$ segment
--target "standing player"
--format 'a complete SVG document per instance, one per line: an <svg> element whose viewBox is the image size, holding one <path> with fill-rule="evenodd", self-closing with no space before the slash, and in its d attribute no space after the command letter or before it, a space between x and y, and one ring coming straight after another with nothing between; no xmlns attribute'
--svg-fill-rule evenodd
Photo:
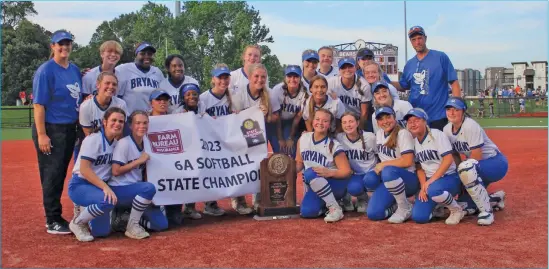
<svg viewBox="0 0 549 269"><path fill-rule="evenodd" d="M314 116L315 111L321 108L327 109L329 111L334 115L335 119L332 123L332 129L335 130L341 126L340 121L342 116L345 111L345 107L340 101L339 99L334 99L329 95L327 94L328 90L328 84L327 79L320 75L317 75L311 79L311 89L310 87L311 96L307 100L303 109L303 118L305 122L307 132L313 132L313 127L312 123Z"/></svg>
<svg viewBox="0 0 549 269"><path fill-rule="evenodd" d="M240 68L231 72L231 94L234 95L241 90L245 91L249 82L249 75L248 71L251 65L261 63L261 51L259 45L249 45L245 47L242 55L243 67ZM268 76L266 79L266 84L267 88L269 87Z"/></svg>
<svg viewBox="0 0 549 269"><path fill-rule="evenodd" d="M102 124L102 128L96 128L94 133L86 137L83 142L81 153L78 157L73 170L73 176L70 181L68 189L70 198L74 203L86 207L71 222L69 226L71 230L79 241L85 242L92 241L94 237L107 236L110 231L110 227L103 225L108 218L110 212L114 207L118 200L117 196L112 190L106 182L112 177L112 156L116 142L115 138L121 135L126 118L125 112L121 109L116 107L111 107L105 112ZM91 235L89 231L88 222L91 228Z"/></svg>
<svg viewBox="0 0 549 269"><path fill-rule="evenodd" d="M265 125L279 121L280 104L276 98L270 98L269 91L266 80L267 80L267 71L264 65L260 64L252 64L247 71L250 76L249 84L246 86L246 90L238 91L234 96L235 111L240 111L255 106L260 108L265 118ZM247 208L247 207L244 195L236 198L232 198L231 202L234 209L241 214L248 214L252 212L252 208ZM257 209L259 202L257 194L253 194L252 198L254 206ZM267 133L267 137L269 137L270 133Z"/></svg>
<svg viewBox="0 0 549 269"><path fill-rule="evenodd" d="M289 65L285 70L285 75L284 82L278 84L270 92L271 98L277 98L281 106L280 118L275 129L276 139L268 140L272 145L276 143L279 147L279 152L283 152L295 158L297 141L301 132L300 127L302 120L302 107L304 107L306 99L308 98L307 90L303 85L301 78L301 68L296 65Z"/></svg>
<svg viewBox="0 0 549 269"><path fill-rule="evenodd" d="M367 113L372 99L370 87L366 80L356 74L356 64L354 59L350 58L343 58L338 63L340 76L336 77L332 77L328 79L328 89L332 95L332 97L337 96L344 106L346 111L350 111L361 117L359 122L361 129L368 131L372 131L364 128L370 120Z"/></svg>
<svg viewBox="0 0 549 269"><path fill-rule="evenodd" d="M168 228L168 222L159 206L152 205L152 200L156 192L155 186L151 183L146 181L146 174L145 170L146 164L150 157L144 150L144 142L148 129L149 120L146 111L133 111L129 118L131 134L118 141L113 153L112 162L112 171L113 177L107 182L118 199L116 207L130 207L131 210L125 231L125 235L134 239L142 239L150 236L144 228L156 231L161 231ZM110 226L107 218L106 229Z"/></svg>
<svg viewBox="0 0 549 269"><path fill-rule="evenodd" d="M357 59L358 63L357 74L362 77L366 78L365 69L366 66L371 64L375 64L380 65L375 62L375 57L373 51L367 48L361 48L357 53ZM380 66L381 73L379 71L380 79L382 79L387 83L391 83L391 80L386 73L382 71Z"/></svg>
<svg viewBox="0 0 549 269"><path fill-rule="evenodd" d="M331 47L323 46L318 50L318 54L320 59L319 68L317 72L327 78L334 76L338 76L339 74L337 69L333 68L333 50Z"/></svg>
<svg viewBox="0 0 549 269"><path fill-rule="evenodd" d="M96 82L97 84L98 77L101 73L106 71L114 74L116 65L119 61L123 52L122 46L116 41L109 40L102 43L99 49L102 64L86 72L82 79L83 84L82 87L83 98L85 98L89 95L96 93L97 89ZM115 93L116 96L119 93Z"/></svg>
<svg viewBox="0 0 549 269"><path fill-rule="evenodd" d="M168 77L162 80L160 84L159 88L164 90L170 94L171 96L169 111L170 113L178 107L181 103L181 98L180 93L182 85L191 83L198 85L199 83L193 78L189 76L185 76L185 64L182 55L174 54L167 57L164 63L166 70L168 70Z"/></svg>
<svg viewBox="0 0 549 269"><path fill-rule="evenodd" d="M80 107L79 120L85 135L86 136L90 135L94 129L101 126L105 111L112 107L118 107L127 112L125 101L117 97L116 94L118 87L118 81L114 73L107 71L103 71L97 76L96 87L97 90L95 95L90 99L84 101Z"/></svg>
<svg viewBox="0 0 549 269"><path fill-rule="evenodd" d="M72 50L73 38L70 33L61 30L53 33L50 44L51 52L50 59L39 67L34 75L33 81L34 111L34 123L32 127L32 137L37 154L40 179L42 188L43 202L46 218L47 232L51 234L70 234L69 224L62 216L61 196L67 171L75 146L79 104L81 99L81 75L78 67L68 61Z"/></svg>
<svg viewBox="0 0 549 269"><path fill-rule="evenodd" d="M414 157L414 140L411 134L405 129L401 127L396 119L396 112L390 107L383 107L377 108L375 115L380 128L376 133L377 153L381 162L376 165L373 172L368 172L364 178L364 188L375 189L368 205L367 214L368 218L372 220L382 220L391 215L387 222L394 223L402 223L409 219L412 214L412 207L407 198L417 193L420 188L418 178L415 172ZM395 212L393 205L396 200L397 208Z"/></svg>
<svg viewBox="0 0 549 269"><path fill-rule="evenodd" d="M132 63L127 63L120 65L115 68L117 76L119 80L120 87L119 94L126 103L130 113L136 110L150 111L150 107L149 98L153 90L159 88L160 83L164 78L162 72L159 68L152 66L156 49L150 44L146 42L140 42L135 49L135 61Z"/></svg>
<svg viewBox="0 0 549 269"><path fill-rule="evenodd" d="M342 146L350 163L353 173L347 188L350 195L357 197L357 212L366 213L368 199L368 195L363 186L363 179L364 175L373 169L377 163L376 150L376 138L374 134L370 132L364 132L359 126L359 116L353 112L348 111L343 114L341 121L343 132L337 134L337 140ZM348 211L352 211L354 209L351 202L351 206Z"/></svg>
<svg viewBox="0 0 549 269"><path fill-rule="evenodd" d="M302 134L297 145L296 166L298 172L303 170L303 179L309 190L305 194L301 203L301 216L305 218L315 218L321 215L325 207L328 209L324 222L336 222L340 220L344 217L343 212L336 199L341 199L345 195L347 186L352 172L349 162L341 145L334 139L332 130L330 130L333 124L334 117L329 110L321 108L314 113L313 125L314 131Z"/></svg>
<svg viewBox="0 0 549 269"><path fill-rule="evenodd" d="M416 198L412 211L412 219L417 223L426 223L430 221L434 209L437 203L445 205L450 211L450 215L445 222L449 225L455 225L459 223L465 214L460 205L452 198L459 193L461 184L452 155L452 146L447 136L441 131L437 129L430 129L427 124L428 118L426 112L419 108L414 108L407 113L404 118L407 122L407 127L414 138L415 143L414 147L417 173L421 188Z"/></svg>
<svg viewBox="0 0 549 269"><path fill-rule="evenodd" d="M491 225L494 221L494 217L490 201L490 197L485 187L492 183L499 181L505 176L508 170L508 162L505 156L501 153L496 145L490 140L481 126L466 113L467 107L463 99L458 97L451 97L446 104L446 113L450 124L444 127L444 132L448 137L455 151L454 158L458 167L459 176L468 193L460 196L458 201L464 201L468 203L467 208L473 207L473 202L480 211L477 223L480 225ZM502 191L495 195L500 199L499 204L503 204L504 192ZM462 162L459 154L465 154L466 160Z"/></svg>
<svg viewBox="0 0 549 269"><path fill-rule="evenodd" d="M449 122L445 115L444 105L448 99L448 85L451 85L452 95L459 97L461 93L459 83L457 79L457 74L449 58L444 52L428 49L426 45L427 37L424 30L421 26L412 26L408 33L409 39L417 53L417 55L408 61L405 66L399 82L391 82L397 89L403 91L410 90L408 99L412 106L424 109L429 117L429 124L431 128L441 130Z"/></svg>
<svg viewBox="0 0 549 269"><path fill-rule="evenodd" d="M372 84L373 104L375 109L385 106L391 107L395 112L395 117L398 124L402 127L406 127L406 121L403 119L405 114L412 108L411 104L409 102L402 100L394 100L392 95L390 93L390 85L385 82L377 82ZM374 133L378 133L379 127L375 118L378 115L372 115L372 122ZM367 68L371 66L370 64Z"/></svg>
<svg viewBox="0 0 549 269"><path fill-rule="evenodd" d="M319 56L317 52L313 50L309 49L310 50L305 50L302 54L302 64L303 66L302 83L307 90L310 95L310 81L314 76L318 75L316 68L318 67L319 61Z"/></svg>

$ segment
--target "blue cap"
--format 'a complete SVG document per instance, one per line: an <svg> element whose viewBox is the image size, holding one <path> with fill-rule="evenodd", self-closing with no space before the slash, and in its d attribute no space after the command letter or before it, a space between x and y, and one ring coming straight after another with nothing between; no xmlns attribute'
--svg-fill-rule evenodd
<svg viewBox="0 0 549 269"><path fill-rule="evenodd" d="M446 103L445 106L445 108L452 107L462 110L466 110L467 109L467 105L461 100L453 97L450 97Z"/></svg>
<svg viewBox="0 0 549 269"><path fill-rule="evenodd" d="M381 115L386 114L394 115L396 114L392 107L386 106L384 106L377 109L376 108L375 114L375 118L378 119Z"/></svg>
<svg viewBox="0 0 549 269"><path fill-rule="evenodd" d="M143 42L136 48L135 53L136 54L137 54L142 51L148 48L152 49L154 53L156 53L156 49L151 44L147 42Z"/></svg>
<svg viewBox="0 0 549 269"><path fill-rule="evenodd" d="M226 67L218 67L211 71L212 76L217 77L221 76L222 75L229 75L230 77L230 70Z"/></svg>
<svg viewBox="0 0 549 269"><path fill-rule="evenodd" d="M306 53L302 55L302 61L307 61L314 60L319 61L319 57L318 53L313 51L313 52Z"/></svg>
<svg viewBox="0 0 549 269"><path fill-rule="evenodd" d="M72 36L69 32L62 30L54 32L54 33L51 38L51 42L52 44L57 43L63 40L68 40L73 41L73 37Z"/></svg>
<svg viewBox="0 0 549 269"><path fill-rule="evenodd" d="M192 90L193 91L197 91L195 92L200 93L200 90L198 85L193 83L186 83L188 84L184 84L181 89L181 94L182 96L186 94L185 93Z"/></svg>
<svg viewBox="0 0 549 269"><path fill-rule="evenodd" d="M291 65L287 66L284 72L285 76L288 76L290 74L295 74L300 77L302 76L302 71L300 67L296 65Z"/></svg>
<svg viewBox="0 0 549 269"><path fill-rule="evenodd" d="M377 81L379 82L375 82L372 86L371 89L372 93L374 93L380 88L385 88L389 89L389 85L384 81Z"/></svg>
<svg viewBox="0 0 549 269"><path fill-rule="evenodd" d="M168 97L169 98L171 98L170 94L169 94L165 91L160 89L156 89L157 90L153 90L151 93L149 100L150 101L157 99L162 96L164 95Z"/></svg>
<svg viewBox="0 0 549 269"><path fill-rule="evenodd" d="M414 26L409 29L408 34L409 38L416 34L424 35L425 37L425 32L423 28L424 27L418 26Z"/></svg>
<svg viewBox="0 0 549 269"><path fill-rule="evenodd" d="M350 64L354 66L356 66L356 62L353 58L347 57L346 58L342 58L338 63L338 66L340 70L344 64Z"/></svg>
<svg viewBox="0 0 549 269"><path fill-rule="evenodd" d="M408 120L411 116L414 116L426 120L424 121L428 121L428 117L426 113L423 109L419 108L414 108L409 111L408 111L404 117L404 120Z"/></svg>

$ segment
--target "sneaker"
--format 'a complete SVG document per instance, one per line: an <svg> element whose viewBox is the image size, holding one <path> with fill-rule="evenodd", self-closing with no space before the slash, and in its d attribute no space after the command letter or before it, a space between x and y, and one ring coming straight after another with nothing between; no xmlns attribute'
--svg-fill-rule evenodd
<svg viewBox="0 0 549 269"><path fill-rule="evenodd" d="M477 207L476 204L472 203L471 205L467 202L458 202L458 206L459 204L465 212L465 215L468 216L476 215L480 212L479 211Z"/></svg>
<svg viewBox="0 0 549 269"><path fill-rule="evenodd" d="M78 224L74 222L76 221L71 221L69 225L69 228L72 233L76 236L77 240L81 241L82 242L89 242L94 240L94 238L91 234L89 230L89 228L87 224Z"/></svg>
<svg viewBox="0 0 549 269"><path fill-rule="evenodd" d="M491 225L494 221L494 216L492 212L481 212L478 216L477 224L483 226L487 226Z"/></svg>
<svg viewBox="0 0 549 269"><path fill-rule="evenodd" d="M59 221L54 221L54 222L47 224L47 233L54 234L64 235L73 233L69 229L68 225Z"/></svg>
<svg viewBox="0 0 549 269"><path fill-rule="evenodd" d="M111 212L111 229L115 232L125 232L128 222L130 214L130 211L128 210L123 209L119 208L114 208Z"/></svg>
<svg viewBox="0 0 549 269"><path fill-rule="evenodd" d="M261 198L260 200L260 195L259 193L256 193L252 194L252 197L253 209L257 212L259 209Z"/></svg>
<svg viewBox="0 0 549 269"><path fill-rule="evenodd" d="M458 225L465 215L465 211L463 211L461 207L459 208L449 208L450 212L450 216L446 219L445 223L448 225Z"/></svg>
<svg viewBox="0 0 549 269"><path fill-rule="evenodd" d="M356 211L360 213L365 213L367 212L368 200L369 200L368 197L367 193L366 193L361 196L359 196L357 197L356 206Z"/></svg>
<svg viewBox="0 0 549 269"><path fill-rule="evenodd" d="M342 219L343 219L344 216L342 208L338 205L337 204L332 206L331 205L328 209L328 213L327 211L326 216L323 220L327 223L331 223L336 222Z"/></svg>
<svg viewBox="0 0 549 269"><path fill-rule="evenodd" d="M353 205L352 197L351 195L347 193L341 201L341 206L345 212L351 212L355 210L354 203Z"/></svg>
<svg viewBox="0 0 549 269"><path fill-rule="evenodd" d="M412 208L409 204L407 207L403 207L399 206L397 209L391 216L388 220L389 223L398 224L402 223L409 219L411 217L412 213Z"/></svg>
<svg viewBox="0 0 549 269"><path fill-rule="evenodd" d="M202 217L202 216L196 209L194 204L192 205L187 204L186 206L185 204L185 210L184 208L183 215L185 216L195 220L203 218Z"/></svg>
<svg viewBox="0 0 549 269"><path fill-rule="evenodd" d="M235 198L231 198L231 204L234 210L235 209L239 214L243 215L247 215L252 213L253 211L253 209L248 207L244 199L239 199L239 197Z"/></svg>
<svg viewBox="0 0 549 269"><path fill-rule="evenodd" d="M126 230L125 235L130 238L135 239L143 239L150 236L151 235L147 232L145 230L142 226L138 224L138 220L130 219L126 228Z"/></svg>
<svg viewBox="0 0 549 269"><path fill-rule="evenodd" d="M221 216L225 214L225 211L221 208L218 206L217 202L213 201L215 202L207 202L205 203L205 207L203 213L207 215L214 216Z"/></svg>
<svg viewBox="0 0 549 269"><path fill-rule="evenodd" d="M504 202L506 193L502 190L501 190L494 193L490 194L490 203L492 207L495 211L500 211L504 209L506 207L505 206Z"/></svg>

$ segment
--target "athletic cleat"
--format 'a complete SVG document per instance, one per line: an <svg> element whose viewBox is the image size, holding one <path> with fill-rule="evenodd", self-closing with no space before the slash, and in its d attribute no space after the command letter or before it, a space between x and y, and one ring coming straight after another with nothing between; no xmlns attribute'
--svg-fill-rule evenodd
<svg viewBox="0 0 549 269"><path fill-rule="evenodd" d="M356 206L356 211L360 213L366 213L369 199L368 195L366 192L362 195L357 197Z"/></svg>
<svg viewBox="0 0 549 269"><path fill-rule="evenodd" d="M231 204L234 210L235 209L239 214L243 215L247 215L252 213L253 211L253 209L248 207L243 196L241 200L238 196L237 198L232 198L231 200Z"/></svg>
<svg viewBox="0 0 549 269"><path fill-rule="evenodd" d="M500 211L504 209L506 207L505 206L504 202L506 193L502 190L500 190L489 195L490 197L490 204L494 211Z"/></svg>
<svg viewBox="0 0 549 269"><path fill-rule="evenodd" d="M463 219L465 215L465 211L463 211L460 207L459 209L453 208L449 208L450 212L450 216L446 219L445 223L448 225L455 225L459 224L462 219Z"/></svg>
<svg viewBox="0 0 549 269"><path fill-rule="evenodd" d="M225 211L221 208L218 206L217 202L213 201L214 202L207 202L205 203L205 207L203 213L207 215L214 216L221 216L225 214Z"/></svg>
<svg viewBox="0 0 549 269"><path fill-rule="evenodd" d="M127 227L130 214L131 213L127 210L122 208L114 208L111 212L111 229L115 232L125 232L126 228Z"/></svg>
<svg viewBox="0 0 549 269"><path fill-rule="evenodd" d="M58 221L54 221L54 222L47 224L47 233L52 234L56 234L63 235L70 234L72 233L69 228L67 224Z"/></svg>
<svg viewBox="0 0 549 269"><path fill-rule="evenodd" d="M353 204L352 197L348 192L343 198L341 201L340 207L342 207L345 212L351 212L355 210L355 208Z"/></svg>
<svg viewBox="0 0 549 269"><path fill-rule="evenodd" d="M126 230L125 235L130 238L135 239L143 239L150 236L151 235L147 232L146 232L144 228L138 224L138 220L130 219L126 228Z"/></svg>
<svg viewBox="0 0 549 269"><path fill-rule="evenodd" d="M494 223L494 217L493 213L489 212L481 212L478 216L477 224L483 226L488 226Z"/></svg>
<svg viewBox="0 0 549 269"><path fill-rule="evenodd" d="M408 208L404 208L398 207L388 220L389 223L398 224L402 223L409 219L411 217L412 213L412 208L410 205Z"/></svg>
<svg viewBox="0 0 549 269"><path fill-rule="evenodd" d="M344 218L344 216L342 208L338 205L337 204L328 208L328 213L327 211L326 216L323 220L327 223L331 223L336 222Z"/></svg>
<svg viewBox="0 0 549 269"><path fill-rule="evenodd" d="M71 221L69 225L69 228L72 233L76 236L77 240L78 240L82 242L89 242L94 240L94 238L91 234L90 232L87 224L78 224L73 221Z"/></svg>
<svg viewBox="0 0 549 269"><path fill-rule="evenodd" d="M195 220L203 218L202 217L202 216L196 209L194 204L189 204L185 205L185 208L183 212L183 215L187 217Z"/></svg>

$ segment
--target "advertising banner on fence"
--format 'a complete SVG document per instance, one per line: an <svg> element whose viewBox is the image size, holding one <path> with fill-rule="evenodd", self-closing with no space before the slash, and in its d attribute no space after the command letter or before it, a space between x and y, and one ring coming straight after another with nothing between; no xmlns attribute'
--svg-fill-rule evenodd
<svg viewBox="0 0 549 269"><path fill-rule="evenodd" d="M239 113L221 117L214 119L206 114L202 117L193 113L187 113L150 117L150 121L148 137L144 143L146 152L150 155L150 159L147 163L147 180L156 186L157 192L152 201L157 205L165 205L218 200L224 198L259 192L260 187L259 178L260 162L267 157L267 144L263 114L259 108L253 107Z"/></svg>

